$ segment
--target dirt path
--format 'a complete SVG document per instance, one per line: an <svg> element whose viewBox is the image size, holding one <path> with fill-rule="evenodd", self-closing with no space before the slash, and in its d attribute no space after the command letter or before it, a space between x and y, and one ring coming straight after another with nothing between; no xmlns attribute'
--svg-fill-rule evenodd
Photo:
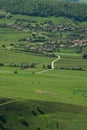
<svg viewBox="0 0 87 130"><path fill-rule="evenodd" d="M75 79L73 78L80 79L87 79L87 77L75 76L65 76L54 74L42 74L42 75L55 77L66 78L70 79L68 78Z"/></svg>
<svg viewBox="0 0 87 130"><path fill-rule="evenodd" d="M41 74L46 72L50 70L52 70L56 67L54 67L55 62L57 62L60 58L59 54L58 56L57 54L57 59L53 60L51 63L51 68L53 69L49 69L42 71L35 73L37 74Z"/></svg>
<svg viewBox="0 0 87 130"><path fill-rule="evenodd" d="M56 68L54 66L55 62L57 62L60 58L59 54L58 56L57 54L57 60L56 58L53 62L52 60L51 67L52 69Z"/></svg>
<svg viewBox="0 0 87 130"><path fill-rule="evenodd" d="M44 73L48 71L49 71L49 69L35 73L38 74ZM50 71L51 70L52 70L51 68Z"/></svg>
<svg viewBox="0 0 87 130"><path fill-rule="evenodd" d="M0 106L2 106L12 103L18 102L22 100L23 99L19 100L13 100L5 102L0 104Z"/></svg>

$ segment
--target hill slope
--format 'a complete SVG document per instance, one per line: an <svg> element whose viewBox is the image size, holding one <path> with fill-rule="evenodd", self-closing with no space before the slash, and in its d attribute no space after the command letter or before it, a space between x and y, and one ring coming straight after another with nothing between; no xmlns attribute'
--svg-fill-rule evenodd
<svg viewBox="0 0 87 130"><path fill-rule="evenodd" d="M83 118L85 121L87 118L87 108L82 107L74 105L64 104L62 103L44 102L32 100L24 100L17 101L13 100L13 102L10 102L6 101L6 104L1 101L7 100L5 99L0 99L0 130L36 130L72 130L70 129L75 130L77 129L82 130L82 129L86 130L87 126L86 124L82 122Z"/></svg>
<svg viewBox="0 0 87 130"><path fill-rule="evenodd" d="M16 1L12 0L0 0L0 8L3 10L5 10L12 13L17 14L21 14L33 16L39 16L43 17L54 16L58 17L61 16L71 18L75 20L82 21L86 21L87 19L87 5L79 3L71 3L61 2L55 1L51 2L53 1L39 0L40 1L36 0L14 0Z"/></svg>

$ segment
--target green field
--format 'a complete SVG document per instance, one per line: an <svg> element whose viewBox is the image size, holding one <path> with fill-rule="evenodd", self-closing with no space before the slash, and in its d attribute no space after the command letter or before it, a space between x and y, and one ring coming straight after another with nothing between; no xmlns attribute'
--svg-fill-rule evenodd
<svg viewBox="0 0 87 130"><path fill-rule="evenodd" d="M63 67L68 69L69 67L69 69L72 68L83 68L83 70L87 69L87 60L83 59L82 54L78 54L68 53L58 53L61 57L60 61L58 61L55 65L56 67L61 68Z"/></svg>
<svg viewBox="0 0 87 130"><path fill-rule="evenodd" d="M27 31L23 29L21 30L16 29L13 27L0 27L0 130L86 130L87 128L87 60L82 58L82 53L76 53L75 50L77 48L61 48L60 51L52 53L61 57L55 64L55 69L48 69L47 66L52 63L52 61L56 59L56 57L48 56L44 55L44 53L33 53L24 50L25 47L31 45L35 46L39 44L42 45L43 43L27 41L20 41L20 40L31 36L35 36L35 34L43 36L44 34L48 39L48 34L56 34L53 32L49 33L44 31L32 29ZM5 24L14 24L17 19L24 19L25 21L29 20L30 24L34 25L36 23L30 22L35 20L39 24L43 25L44 22L52 20L50 21L56 24L54 25L61 24L65 24L69 22L72 26L76 27L78 25L74 21L67 18L60 17L58 18L54 17L50 17L46 18L28 16L18 15L12 15L12 17L8 19L6 18L0 18L0 25ZM20 64L31 64L34 63L35 67L22 68ZM56 37L60 38L61 34L51 39L49 37L48 41L55 40L51 42L53 43L57 40ZM66 36L64 31L63 36L63 43ZM85 27L87 24L85 21ZM81 24L84 25L84 22Z"/></svg>
<svg viewBox="0 0 87 130"><path fill-rule="evenodd" d="M25 53L19 52L12 50L14 51L10 50L12 51L6 50L0 50L0 62L3 63L8 66L12 63L18 64L18 65L25 62L28 63L36 63L38 67L39 66L40 67L41 65L41 68L43 64L46 64L51 63L54 58L53 57L51 58L44 56L37 55L29 53Z"/></svg>
<svg viewBox="0 0 87 130"><path fill-rule="evenodd" d="M76 72L70 71L61 70L55 71L57 70L51 70L47 72L40 74L40 75L36 73L37 74L33 74L31 73L35 70L34 69L32 70L27 70L27 73L25 70L25 72L21 70L20 69L19 74L15 74L11 72L13 71L7 71L11 73L7 74L9 73L5 73L4 74L5 70L3 70L1 75L0 78L2 82L0 84L1 88L0 95L5 97L6 96L12 98L16 97L20 98L29 99L33 99L51 101L62 102L66 103L82 105L87 106L87 102L86 98L87 94L87 86L86 88L87 80L87 76L86 72L82 72L74 71ZM73 94L74 93L76 94Z"/></svg>
<svg viewBox="0 0 87 130"><path fill-rule="evenodd" d="M0 77L0 96L5 98L14 99L13 101L9 102L9 100L5 101L5 105L2 101L0 107L1 116L5 119L7 123L2 122L3 126L10 129L27 130L27 129L32 130L37 130L35 129L39 128L42 130L46 130L50 129L51 130L55 130L59 129L60 130L64 130L68 129L68 130L72 129L76 130L78 129L82 130L86 130L87 126L87 96L87 73L84 71L73 71L75 72L68 70L49 70L48 72L40 74L33 74L31 73L37 69L25 70L20 70L18 74L14 74L12 70L11 71L9 67L10 72L6 72L5 68L3 68ZM21 123L22 117L29 125L27 126ZM38 110L38 106L39 107L41 111ZM42 70L37 70L37 72L38 72ZM15 121L15 123L12 122Z"/></svg>

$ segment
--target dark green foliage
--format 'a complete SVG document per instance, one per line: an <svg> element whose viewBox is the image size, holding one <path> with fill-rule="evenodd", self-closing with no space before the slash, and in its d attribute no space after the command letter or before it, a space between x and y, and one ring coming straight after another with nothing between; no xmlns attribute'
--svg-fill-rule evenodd
<svg viewBox="0 0 87 130"><path fill-rule="evenodd" d="M4 64L2 63L0 63L0 66L4 66Z"/></svg>
<svg viewBox="0 0 87 130"><path fill-rule="evenodd" d="M13 67L18 67L18 65L14 63L12 63L8 66Z"/></svg>
<svg viewBox="0 0 87 130"><path fill-rule="evenodd" d="M30 68L35 68L36 63L35 65L35 63L31 63Z"/></svg>
<svg viewBox="0 0 87 130"><path fill-rule="evenodd" d="M6 116L1 114L0 117L0 130L10 130L8 128L3 125L7 123L6 118Z"/></svg>
<svg viewBox="0 0 87 130"><path fill-rule="evenodd" d="M86 59L87 59L87 48L84 48L83 51L83 58Z"/></svg>
<svg viewBox="0 0 87 130"><path fill-rule="evenodd" d="M78 53L82 53L82 46L76 46L76 52Z"/></svg>
<svg viewBox="0 0 87 130"><path fill-rule="evenodd" d="M29 68L29 63L23 62L25 63L21 63L20 67L23 69Z"/></svg>
<svg viewBox="0 0 87 130"><path fill-rule="evenodd" d="M62 67L59 69L71 70L77 70L84 71L84 68L80 67Z"/></svg>
<svg viewBox="0 0 87 130"><path fill-rule="evenodd" d="M19 117L19 120L21 124L25 126L29 126L29 124L24 117Z"/></svg>
<svg viewBox="0 0 87 130"><path fill-rule="evenodd" d="M3 43L2 47L5 48L6 47Z"/></svg>
<svg viewBox="0 0 87 130"><path fill-rule="evenodd" d="M38 106L37 109L40 113L40 114L44 114L44 113Z"/></svg>
<svg viewBox="0 0 87 130"><path fill-rule="evenodd" d="M83 53L83 58L86 59L87 59L87 54L85 53Z"/></svg>
<svg viewBox="0 0 87 130"><path fill-rule="evenodd" d="M47 67L49 69L51 69L51 64L48 64Z"/></svg>
<svg viewBox="0 0 87 130"><path fill-rule="evenodd" d="M20 66L21 68L21 69L34 68L35 68L36 64L37 63L31 63L31 64L24 62L23 63L22 62Z"/></svg>
<svg viewBox="0 0 87 130"><path fill-rule="evenodd" d="M37 128L37 130L42 130L39 128Z"/></svg>
<svg viewBox="0 0 87 130"><path fill-rule="evenodd" d="M4 115L0 115L0 122L5 123L6 123L6 119Z"/></svg>
<svg viewBox="0 0 87 130"><path fill-rule="evenodd" d="M18 71L14 71L14 74L18 74Z"/></svg>
<svg viewBox="0 0 87 130"><path fill-rule="evenodd" d="M32 109L32 114L35 116L37 116L37 113L33 110Z"/></svg>
<svg viewBox="0 0 87 130"><path fill-rule="evenodd" d="M43 66L44 70L46 67L44 63Z"/></svg>
<svg viewBox="0 0 87 130"><path fill-rule="evenodd" d="M57 17L62 16L74 19L74 20L81 21L87 20L87 6L86 4L78 3L73 3L59 2L56 0L53 1L49 0L50 1L43 0L45 1L39 0L25 0L27 1L23 0L0 0L0 9L3 9L9 12L16 14L23 14L33 16L43 16L41 17L47 16L45 17L51 16L55 16Z"/></svg>

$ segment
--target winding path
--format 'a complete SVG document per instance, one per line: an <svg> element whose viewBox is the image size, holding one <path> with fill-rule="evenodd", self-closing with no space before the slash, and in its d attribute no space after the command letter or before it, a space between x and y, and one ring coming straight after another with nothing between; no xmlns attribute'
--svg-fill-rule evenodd
<svg viewBox="0 0 87 130"><path fill-rule="evenodd" d="M51 69L48 69L43 71L37 72L37 74L41 74L50 70L52 70L56 67L54 67L55 62L57 62L60 58L59 54L58 56L57 54L57 59L53 60L51 63Z"/></svg>
<svg viewBox="0 0 87 130"><path fill-rule="evenodd" d="M17 100L13 100L2 103L0 103L0 106L8 105L9 104L19 102L23 100L26 100L24 99L19 99Z"/></svg>
<svg viewBox="0 0 87 130"><path fill-rule="evenodd" d="M56 68L54 66L55 62L57 62L60 58L59 54L58 56L57 54L57 60L56 58L53 62L52 60L51 67L52 69Z"/></svg>

